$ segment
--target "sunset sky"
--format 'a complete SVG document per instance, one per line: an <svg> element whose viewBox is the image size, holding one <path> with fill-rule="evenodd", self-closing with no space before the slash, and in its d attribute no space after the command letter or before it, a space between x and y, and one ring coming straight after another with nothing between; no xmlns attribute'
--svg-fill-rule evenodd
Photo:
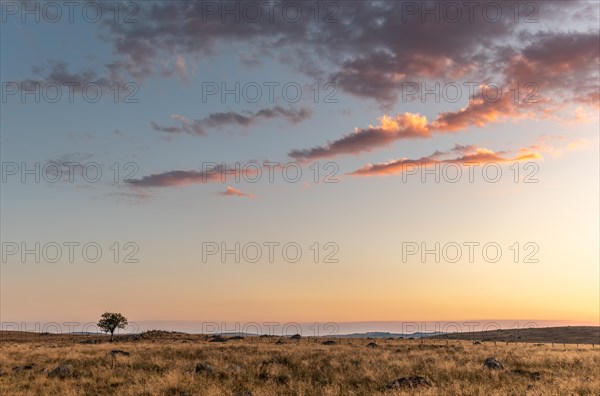
<svg viewBox="0 0 600 396"><path fill-rule="evenodd" d="M2 96L0 120L2 164L0 322L95 322L103 311L119 312L145 326L200 331L199 322L374 322L344 328L347 332L385 329L381 322L497 320L600 324L599 195L600 7L598 1L477 2L471 8L458 3L369 1L294 2L281 0L275 4L198 1L121 2L117 13L113 2L85 2L70 11L66 3L2 1L0 45ZM90 257L99 246L102 254L95 263ZM259 245L263 256L252 262ZM81 246L92 243L86 257Z"/></svg>

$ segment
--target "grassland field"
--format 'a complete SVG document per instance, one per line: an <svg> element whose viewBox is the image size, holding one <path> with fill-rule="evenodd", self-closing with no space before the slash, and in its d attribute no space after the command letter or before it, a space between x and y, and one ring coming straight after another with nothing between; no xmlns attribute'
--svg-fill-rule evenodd
<svg viewBox="0 0 600 396"><path fill-rule="evenodd" d="M244 337L240 339L152 331L136 336L118 337L111 343L106 336L48 335L7 332L0 333L0 395L7 395L227 395L241 396L379 395L600 395L600 346L587 344L506 343L502 342L440 339L391 339L303 338L296 340L286 337ZM483 363L489 357L495 358L503 368L486 368Z"/></svg>

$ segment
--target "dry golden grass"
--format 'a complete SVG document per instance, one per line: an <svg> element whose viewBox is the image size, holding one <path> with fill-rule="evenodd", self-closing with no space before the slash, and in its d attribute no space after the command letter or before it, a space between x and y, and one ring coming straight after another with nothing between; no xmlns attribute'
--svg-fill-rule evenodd
<svg viewBox="0 0 600 396"><path fill-rule="evenodd" d="M600 395L600 348L590 346L563 346L486 343L477 346L468 341L446 340L377 340L378 348L365 347L372 340L356 339L341 339L334 345L321 345L322 339L285 340L285 344L275 344L276 338L248 337L242 340L230 340L224 343L211 343L203 336L175 336L89 345L78 343L84 337L70 336L50 336L27 339L2 339L0 343L0 395L254 395L477 395ZM385 386L395 378L422 375L434 384L430 388L387 390ZM73 376L63 379L48 377L47 372L62 364L71 364L74 369ZM493 371L483 368L483 360L492 355L503 364L504 370ZM197 362L214 366L213 373L194 373ZM517 369L543 373L540 380L532 380L529 375L511 373ZM130 352L130 356L111 357L108 352L114 349L120 349ZM11 368L34 363L34 369L16 372Z"/></svg>

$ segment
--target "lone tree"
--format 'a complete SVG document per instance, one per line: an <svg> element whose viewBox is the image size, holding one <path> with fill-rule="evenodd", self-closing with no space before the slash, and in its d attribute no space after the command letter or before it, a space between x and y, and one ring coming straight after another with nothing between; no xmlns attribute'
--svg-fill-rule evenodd
<svg viewBox="0 0 600 396"><path fill-rule="evenodd" d="M101 317L101 318L97 325L103 331L111 334L111 343L113 340L113 336L114 332L117 328L124 329L128 323L127 319L123 315L119 313L115 313L105 312Z"/></svg>

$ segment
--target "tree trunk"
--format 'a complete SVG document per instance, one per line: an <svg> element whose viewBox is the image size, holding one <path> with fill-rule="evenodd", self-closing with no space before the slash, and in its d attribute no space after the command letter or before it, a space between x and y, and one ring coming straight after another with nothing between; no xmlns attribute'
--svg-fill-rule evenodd
<svg viewBox="0 0 600 396"><path fill-rule="evenodd" d="M110 342L114 341L113 340L113 337L114 331L115 330L111 331L111 337Z"/></svg>

